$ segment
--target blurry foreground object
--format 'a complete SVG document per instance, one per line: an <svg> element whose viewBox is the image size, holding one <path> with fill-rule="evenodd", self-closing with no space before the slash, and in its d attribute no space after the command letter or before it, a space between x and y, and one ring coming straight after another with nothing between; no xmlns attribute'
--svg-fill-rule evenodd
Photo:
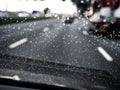
<svg viewBox="0 0 120 90"><path fill-rule="evenodd" d="M92 2L93 8L92 6L92 10L89 12L94 12L92 13L91 13L91 17L89 18L90 22L91 22L97 27L98 31L98 32L103 33L110 33L114 31L118 31L119 26L120 22L119 24L119 19L118 19L120 15L120 9L117 7L119 7L119 3L118 0L113 0L115 1L111 0L94 0L94 2Z"/></svg>

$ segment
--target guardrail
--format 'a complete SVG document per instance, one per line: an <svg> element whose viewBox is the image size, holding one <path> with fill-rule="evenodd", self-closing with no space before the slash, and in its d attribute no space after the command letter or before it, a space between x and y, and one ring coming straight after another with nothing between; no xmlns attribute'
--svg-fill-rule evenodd
<svg viewBox="0 0 120 90"><path fill-rule="evenodd" d="M51 18L45 17L36 17L38 18L30 17L0 17L0 25L10 24L15 23L22 23L26 22L40 20L49 19Z"/></svg>

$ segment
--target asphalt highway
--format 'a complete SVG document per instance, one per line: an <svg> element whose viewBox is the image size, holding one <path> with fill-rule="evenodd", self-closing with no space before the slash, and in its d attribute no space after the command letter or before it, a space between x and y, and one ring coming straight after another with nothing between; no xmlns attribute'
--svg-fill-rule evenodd
<svg viewBox="0 0 120 90"><path fill-rule="evenodd" d="M64 64L77 66L78 67L94 68L96 69L105 70L111 73L111 74L115 74L115 76L119 76L120 74L120 41L119 39L115 40L109 38L99 37L90 33L89 34L89 29L93 27L92 26L91 23L83 18L79 19L76 19L73 24L64 24L61 19L52 19L39 21L23 23L21 24L16 24L6 25L0 26L0 52L1 54L5 54L34 59L42 60L51 62Z"/></svg>

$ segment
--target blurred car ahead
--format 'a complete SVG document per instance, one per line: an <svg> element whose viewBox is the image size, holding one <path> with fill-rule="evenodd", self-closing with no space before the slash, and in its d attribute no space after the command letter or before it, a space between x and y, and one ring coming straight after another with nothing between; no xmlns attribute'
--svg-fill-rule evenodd
<svg viewBox="0 0 120 90"><path fill-rule="evenodd" d="M90 17L90 22L92 23L96 26L98 30L96 31L99 33L110 34L114 32L115 36L117 34L115 33L116 31L118 35L119 30L120 26L119 28L120 22L120 21L119 17L120 19L119 10L120 12L119 7L117 4L119 3L117 3L113 1L107 0L109 1L105 0L107 1L103 0L100 0L105 2L103 4L101 1L100 5L101 4L99 9L96 13L95 11L92 17ZM108 5L108 2L113 2L115 3L112 3Z"/></svg>
<svg viewBox="0 0 120 90"><path fill-rule="evenodd" d="M105 9L101 9L100 13L97 13L90 18L90 22L94 24L98 30L97 33L101 33L108 34L106 33L111 34L111 33L117 35L118 35L120 30L119 31L120 25L120 16L117 12L120 10L118 8L117 10L113 12L113 16L111 16L111 12L113 11L109 11L111 10L106 8L106 11Z"/></svg>
<svg viewBox="0 0 120 90"><path fill-rule="evenodd" d="M44 15L45 14L39 11L33 11L32 13L32 17L36 18L39 17L43 17Z"/></svg>
<svg viewBox="0 0 120 90"><path fill-rule="evenodd" d="M62 21L63 23L68 24L72 24L74 21L74 17L69 16L62 19Z"/></svg>
<svg viewBox="0 0 120 90"><path fill-rule="evenodd" d="M30 17L30 13L29 13L25 11L21 11L17 13L19 17Z"/></svg>
<svg viewBox="0 0 120 90"><path fill-rule="evenodd" d="M9 13L8 12L0 11L0 17L9 17Z"/></svg>

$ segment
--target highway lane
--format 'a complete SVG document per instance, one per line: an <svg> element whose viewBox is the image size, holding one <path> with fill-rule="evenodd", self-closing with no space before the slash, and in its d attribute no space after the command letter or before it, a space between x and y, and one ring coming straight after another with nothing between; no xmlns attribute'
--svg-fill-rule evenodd
<svg viewBox="0 0 120 90"><path fill-rule="evenodd" d="M0 53L18 56L35 59L48 61L52 62L65 64L70 65L74 65L80 67L93 68L97 69L106 70L113 74L115 74L118 76L120 75L120 71L119 67L120 61L119 62L120 55L119 57L120 53L119 41L111 40L110 39L97 37L94 35L89 34L88 30L91 25L88 21L84 19L80 20L76 20L72 25L66 25L61 22L61 20L53 19L49 20L33 22L32 22L21 24L8 25L4 26L0 26L0 38L1 36L0 45Z"/></svg>

